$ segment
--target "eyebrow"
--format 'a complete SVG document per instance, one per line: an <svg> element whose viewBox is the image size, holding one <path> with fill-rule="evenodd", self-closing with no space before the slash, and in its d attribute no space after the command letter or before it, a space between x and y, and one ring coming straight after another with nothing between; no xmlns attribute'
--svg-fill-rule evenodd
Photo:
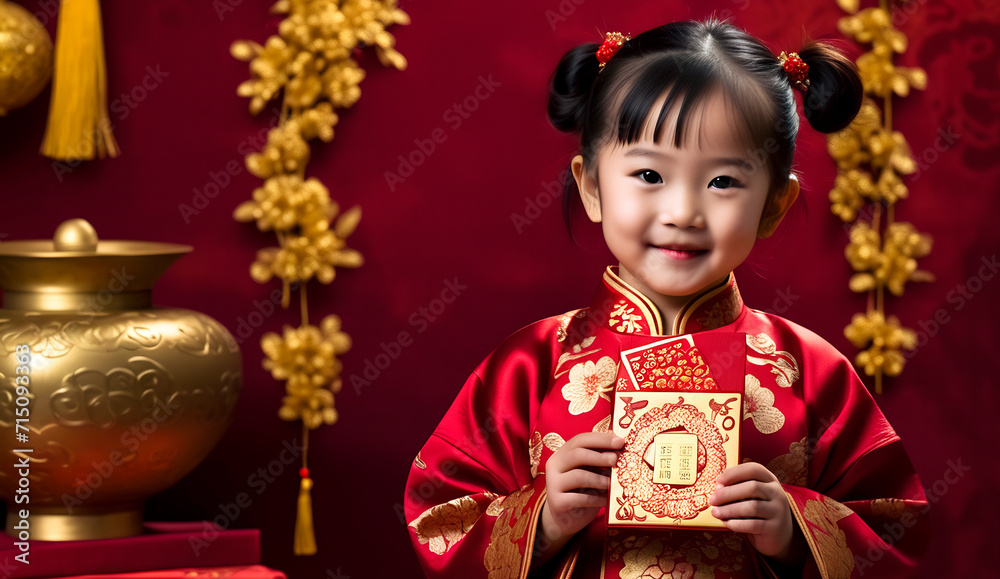
<svg viewBox="0 0 1000 579"><path fill-rule="evenodd" d="M748 159L736 157L721 157L709 159L709 163L714 166L736 166L742 168L752 165ZM640 147L635 147L624 153L624 157L647 157L666 158L670 156L651 149Z"/></svg>

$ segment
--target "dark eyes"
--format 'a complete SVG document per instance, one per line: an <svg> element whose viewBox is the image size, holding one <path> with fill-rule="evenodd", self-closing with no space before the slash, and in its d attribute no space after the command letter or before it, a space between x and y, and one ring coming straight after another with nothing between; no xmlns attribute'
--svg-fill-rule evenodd
<svg viewBox="0 0 1000 579"><path fill-rule="evenodd" d="M636 174L641 180L647 183L652 184L662 183L662 179L660 175L656 172L651 170L642 170Z"/></svg>
<svg viewBox="0 0 1000 579"><path fill-rule="evenodd" d="M734 178L726 176L720 176L715 178L710 182L709 186L717 188L722 189L738 186L740 184Z"/></svg>
<svg viewBox="0 0 1000 579"><path fill-rule="evenodd" d="M709 183L709 187L713 187L719 189L726 189L732 187L737 187L741 184L735 179L728 176L717 176ZM647 184L658 184L663 182L662 178L656 171L650 170L641 170L634 175Z"/></svg>

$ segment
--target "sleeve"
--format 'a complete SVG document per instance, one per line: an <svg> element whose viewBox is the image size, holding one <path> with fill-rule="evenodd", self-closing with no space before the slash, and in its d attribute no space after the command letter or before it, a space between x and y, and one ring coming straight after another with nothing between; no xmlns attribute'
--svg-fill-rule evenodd
<svg viewBox="0 0 1000 579"><path fill-rule="evenodd" d="M929 523L927 515L929 506L923 489L900 439L886 420L849 362L831 346L824 342L819 354L803 367L803 382L810 436L800 450L808 467L806 486L783 485L794 517L809 545L810 557L803 576L828 578L879 577L900 577L913 570L928 541Z"/></svg>
<svg viewBox="0 0 1000 579"><path fill-rule="evenodd" d="M541 340L509 340L488 357L468 380L433 434L419 452L410 470L404 498L404 511L411 541L427 577L500 578L524 578L528 576L538 519L545 499L545 475L531 476L529 451L530 427L548 385L550 347Z"/></svg>

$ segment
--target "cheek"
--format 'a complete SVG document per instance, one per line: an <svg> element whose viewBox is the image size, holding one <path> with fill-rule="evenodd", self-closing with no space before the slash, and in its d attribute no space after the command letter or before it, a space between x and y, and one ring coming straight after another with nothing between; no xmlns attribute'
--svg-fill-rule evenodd
<svg viewBox="0 0 1000 579"><path fill-rule="evenodd" d="M606 225L611 227L620 232L635 232L642 231L646 223L646 212L640 203L617 195L615 198L609 199L604 203L602 211Z"/></svg>
<svg viewBox="0 0 1000 579"><path fill-rule="evenodd" d="M759 225L760 209L747 205L741 205L728 212L717 220L715 226L718 241L728 246L748 246L747 252L756 239Z"/></svg>

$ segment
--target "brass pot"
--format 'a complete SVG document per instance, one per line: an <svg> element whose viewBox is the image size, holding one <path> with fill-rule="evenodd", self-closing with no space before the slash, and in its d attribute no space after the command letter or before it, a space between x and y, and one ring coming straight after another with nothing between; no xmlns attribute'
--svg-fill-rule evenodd
<svg viewBox="0 0 1000 579"><path fill-rule="evenodd" d="M234 338L219 322L192 310L152 307L151 293L154 283L176 259L192 250L190 246L136 241L98 241L96 231L84 220L69 220L58 228L53 240L0 242L0 285L4 290L0 327L0 445L10 449L0 464L0 494L7 503L7 534L39 540L69 540L120 537L142 533L143 500L175 484L207 456L230 423L241 385L241 356Z"/></svg>

